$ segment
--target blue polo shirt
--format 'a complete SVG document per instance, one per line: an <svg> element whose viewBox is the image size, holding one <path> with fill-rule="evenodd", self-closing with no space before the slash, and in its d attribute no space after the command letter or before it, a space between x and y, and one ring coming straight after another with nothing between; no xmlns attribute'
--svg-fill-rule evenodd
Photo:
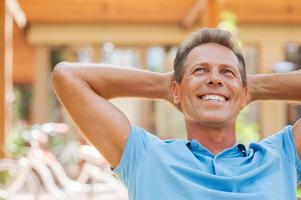
<svg viewBox="0 0 301 200"><path fill-rule="evenodd" d="M291 200L296 199L296 190L297 186L300 181L301 167L301 162L296 152L292 136L291 126L287 126L280 132L258 143L251 143L244 153L242 146L237 144L215 155L195 140L162 140L139 127L132 127L127 143L120 162L114 170L128 189L130 200Z"/></svg>

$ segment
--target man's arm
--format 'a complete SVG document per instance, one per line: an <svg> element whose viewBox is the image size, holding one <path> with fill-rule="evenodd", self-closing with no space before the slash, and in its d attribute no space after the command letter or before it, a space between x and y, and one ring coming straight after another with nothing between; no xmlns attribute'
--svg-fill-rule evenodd
<svg viewBox="0 0 301 200"><path fill-rule="evenodd" d="M301 101L301 70L288 73L261 74L255 75L248 75L248 88L250 96L250 101L265 100L276 100L297 101Z"/></svg>
<svg viewBox="0 0 301 200"><path fill-rule="evenodd" d="M162 74L137 70L105 66L100 64L88 64L66 63L62 62L56 66L52 74L52 84L57 96L68 112L71 116L77 126L85 137L99 150L108 161L112 167L116 167L120 160L131 128L130 122L124 114L107 100L116 97L140 97L170 99L170 93L169 88L171 88L172 77L171 73Z"/></svg>
<svg viewBox="0 0 301 200"><path fill-rule="evenodd" d="M264 100L280 100L293 101L297 101L301 102L301 70L288 73L253 75L249 75L248 78L249 84L248 88L250 96L249 97L249 101ZM296 147L300 158L301 158L301 118L293 126L293 135Z"/></svg>

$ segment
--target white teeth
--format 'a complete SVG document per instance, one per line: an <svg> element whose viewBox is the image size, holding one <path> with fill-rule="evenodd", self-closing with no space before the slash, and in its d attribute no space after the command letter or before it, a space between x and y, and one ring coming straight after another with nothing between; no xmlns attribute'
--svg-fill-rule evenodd
<svg viewBox="0 0 301 200"><path fill-rule="evenodd" d="M226 101L225 97L217 95L205 95L201 97L203 98L202 99L206 101L221 102L225 102Z"/></svg>

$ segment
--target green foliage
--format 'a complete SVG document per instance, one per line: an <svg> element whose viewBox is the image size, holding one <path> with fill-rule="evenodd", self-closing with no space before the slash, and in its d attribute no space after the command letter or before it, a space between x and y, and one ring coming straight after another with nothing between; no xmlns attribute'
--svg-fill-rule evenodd
<svg viewBox="0 0 301 200"><path fill-rule="evenodd" d="M218 26L219 26L219 28L226 30L234 34L238 33L237 32L236 17L234 13L230 11L226 11L228 10L221 12L221 21Z"/></svg>
<svg viewBox="0 0 301 200"><path fill-rule="evenodd" d="M24 125L23 125L19 123L14 126L11 133L10 133L8 138L6 142L7 151L9 156L15 158L17 158L26 155L28 148L29 148L27 142L22 136L22 132L27 130L28 132L28 126Z"/></svg>
<svg viewBox="0 0 301 200"><path fill-rule="evenodd" d="M29 119L30 111L30 107L32 100L32 86L30 85L15 85L14 88L15 102L14 100L13 107L13 122L15 123L21 120L25 121Z"/></svg>
<svg viewBox="0 0 301 200"><path fill-rule="evenodd" d="M9 172L7 171L1 171L0 174L0 184L5 185L9 177Z"/></svg>
<svg viewBox="0 0 301 200"><path fill-rule="evenodd" d="M257 124L254 122L248 120L247 115L249 111L249 110L248 106L241 111L241 112L238 118L236 125L237 141L246 145L252 142L255 142L260 140L260 136L258 132L259 130L258 124Z"/></svg>

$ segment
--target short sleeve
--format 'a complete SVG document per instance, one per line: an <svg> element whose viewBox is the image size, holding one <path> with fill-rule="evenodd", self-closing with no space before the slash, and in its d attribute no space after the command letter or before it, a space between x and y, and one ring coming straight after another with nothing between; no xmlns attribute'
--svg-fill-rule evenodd
<svg viewBox="0 0 301 200"><path fill-rule="evenodd" d="M290 125L291 126L287 126L282 130L276 134L267 138L268 139L263 140L263 143L265 143L271 146L272 146L280 152L280 155L284 158L282 159L287 159L291 164L295 165L298 175L298 184L301 180L301 161L297 152L295 145L294 139L292 133L292 126Z"/></svg>
<svg viewBox="0 0 301 200"><path fill-rule="evenodd" d="M153 148L156 144L157 143L161 142L161 140L157 137L146 131L142 128L134 126L133 126L129 135L125 148L123 152L122 157L119 163L113 171L114 172L118 175L122 182L127 186L129 185L130 179L132 179L136 176L136 172L139 166L143 162L148 151Z"/></svg>

